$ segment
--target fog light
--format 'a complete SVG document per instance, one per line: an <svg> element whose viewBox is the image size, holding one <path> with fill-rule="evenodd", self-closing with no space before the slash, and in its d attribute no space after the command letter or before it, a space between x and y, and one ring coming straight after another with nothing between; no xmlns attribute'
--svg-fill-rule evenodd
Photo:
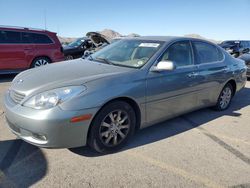
<svg viewBox="0 0 250 188"><path fill-rule="evenodd" d="M36 139L44 141L48 140L47 139L44 135L40 135L40 134L33 133L32 136Z"/></svg>

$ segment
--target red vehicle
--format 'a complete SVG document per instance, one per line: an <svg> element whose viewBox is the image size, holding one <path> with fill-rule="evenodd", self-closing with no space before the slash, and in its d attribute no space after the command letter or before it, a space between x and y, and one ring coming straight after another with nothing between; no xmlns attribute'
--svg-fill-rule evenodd
<svg viewBox="0 0 250 188"><path fill-rule="evenodd" d="M18 27L0 26L0 74L11 73L16 73L26 69L42 66L47 64L64 60L64 56L62 52L62 47L56 35L56 33L45 30L34 29Z"/></svg>

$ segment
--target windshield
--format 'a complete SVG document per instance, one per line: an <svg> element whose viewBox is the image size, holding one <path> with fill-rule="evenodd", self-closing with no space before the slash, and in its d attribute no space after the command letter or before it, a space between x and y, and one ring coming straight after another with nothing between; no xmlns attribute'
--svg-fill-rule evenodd
<svg viewBox="0 0 250 188"><path fill-rule="evenodd" d="M84 38L80 38L74 41L69 44L68 45L68 46L73 47L78 47L79 46L85 41Z"/></svg>
<svg viewBox="0 0 250 188"><path fill-rule="evenodd" d="M139 68L146 64L151 57L156 53L163 43L162 41L139 40L132 39L128 40L121 40L113 43L99 51L93 54L89 59L105 63L113 64L113 65L130 67L135 68Z"/></svg>
<svg viewBox="0 0 250 188"><path fill-rule="evenodd" d="M235 45L239 42L233 41L225 41L221 43L224 45Z"/></svg>

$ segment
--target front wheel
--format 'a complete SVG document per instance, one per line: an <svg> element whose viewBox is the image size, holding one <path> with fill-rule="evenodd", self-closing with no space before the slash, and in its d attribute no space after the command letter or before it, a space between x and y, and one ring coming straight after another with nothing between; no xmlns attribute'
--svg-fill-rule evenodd
<svg viewBox="0 0 250 188"><path fill-rule="evenodd" d="M227 83L222 90L219 96L216 106L213 108L216 110L221 111L225 110L230 106L233 95L233 88L231 84L229 83Z"/></svg>
<svg viewBox="0 0 250 188"><path fill-rule="evenodd" d="M68 55L64 58L67 60L73 60L74 58L72 55Z"/></svg>
<svg viewBox="0 0 250 188"><path fill-rule="evenodd" d="M124 146L129 139L133 134L135 129L136 119L135 113L132 107L128 103L121 101L115 101L104 106L96 116L93 121L91 127L90 134L88 142L90 147L98 152L103 153L110 153L118 150Z"/></svg>

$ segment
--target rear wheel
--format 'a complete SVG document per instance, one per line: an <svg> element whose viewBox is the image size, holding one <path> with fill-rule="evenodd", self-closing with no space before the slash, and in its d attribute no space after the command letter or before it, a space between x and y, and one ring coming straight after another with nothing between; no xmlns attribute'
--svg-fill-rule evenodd
<svg viewBox="0 0 250 188"><path fill-rule="evenodd" d="M90 132L89 140L88 140L90 147L98 152L103 153L108 153L116 151L123 147L129 139L133 134L135 129L136 118L135 113L132 107L128 103L121 101L115 101L103 107L93 120Z"/></svg>
<svg viewBox="0 0 250 188"><path fill-rule="evenodd" d="M233 88L231 84L229 83L227 83L222 90L219 96L216 106L215 107L214 106L215 110L221 111L225 110L230 106L233 95Z"/></svg>
<svg viewBox="0 0 250 188"><path fill-rule="evenodd" d="M49 58L45 57L41 57L34 59L32 63L31 68L35 68L50 64L51 62L51 60Z"/></svg>

